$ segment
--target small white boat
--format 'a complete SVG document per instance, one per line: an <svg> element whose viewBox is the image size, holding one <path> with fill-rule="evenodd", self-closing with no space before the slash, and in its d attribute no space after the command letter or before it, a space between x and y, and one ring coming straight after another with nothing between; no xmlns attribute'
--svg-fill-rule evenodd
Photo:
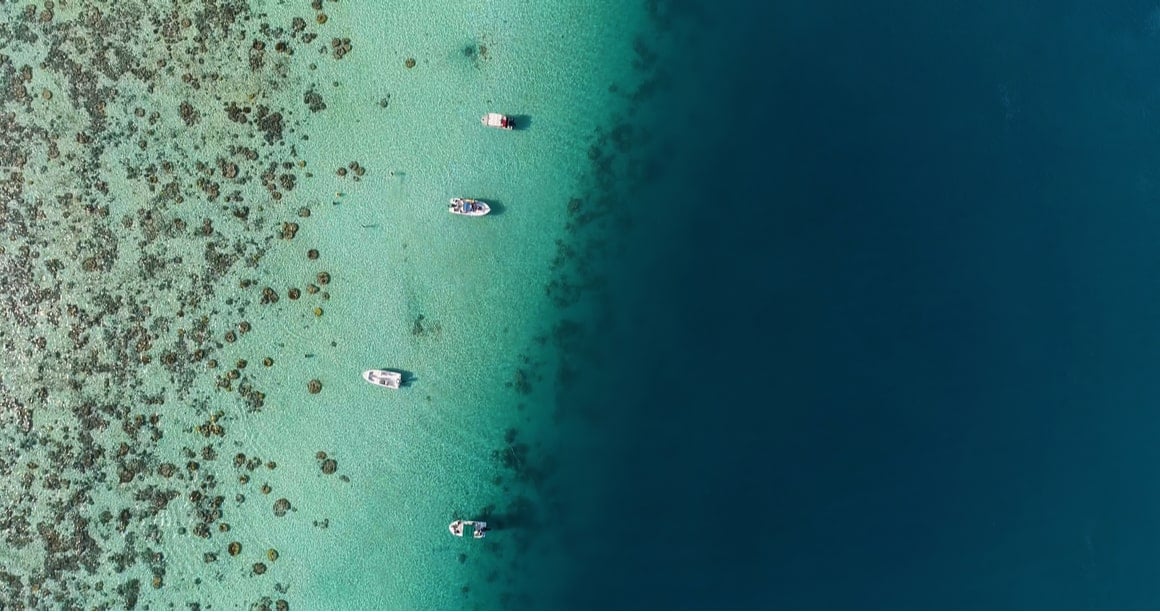
<svg viewBox="0 0 1160 612"><path fill-rule="evenodd" d="M365 381L371 384L392 389L399 389L402 382L402 374L394 371L373 369L363 372L363 377Z"/></svg>
<svg viewBox="0 0 1160 612"><path fill-rule="evenodd" d="M473 526L473 537L476 539L481 539L485 537L485 534L488 530L486 521L474 521L456 520L449 525L449 529L452 535L459 537L463 537L465 526Z"/></svg>
<svg viewBox="0 0 1160 612"><path fill-rule="evenodd" d="M477 217L486 215L490 212L490 208L488 204L478 200L467 198L451 198L450 203L449 212L460 215Z"/></svg>
<svg viewBox="0 0 1160 612"><path fill-rule="evenodd" d="M501 129L512 130L515 126L514 120L507 116L499 113L488 113L480 119L485 126Z"/></svg>

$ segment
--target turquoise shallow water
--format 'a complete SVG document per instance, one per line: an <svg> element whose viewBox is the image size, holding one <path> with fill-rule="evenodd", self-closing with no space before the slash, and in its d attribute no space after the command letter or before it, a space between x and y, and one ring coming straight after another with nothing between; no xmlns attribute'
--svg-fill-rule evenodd
<svg viewBox="0 0 1160 612"><path fill-rule="evenodd" d="M613 3L472 2L309 5L254 1L166 8L149 3L42 3L5 9L3 81L17 93L2 101L21 128L0 153L0 161L17 173L5 179L6 268L16 271L4 333L34 348L10 352L5 365L4 478L10 503L5 527L3 607L100 607L487 608L535 605L568 570L552 532L551 467L555 445L556 313L548 286L570 255L561 246L590 170L590 145L625 100L612 84L634 82L632 35L648 26L643 8ZM396 393L363 384L358 373L374 366L405 370L413 382ZM449 520L483 516L496 528L484 542L456 540L446 532ZM481 220L448 216L445 202L454 195L493 201L496 212ZM507 133L482 128L478 117L491 109L519 116L522 129ZM319 451L338 462L335 474L322 473ZM52 532L51 524L71 525L66 537Z"/></svg>

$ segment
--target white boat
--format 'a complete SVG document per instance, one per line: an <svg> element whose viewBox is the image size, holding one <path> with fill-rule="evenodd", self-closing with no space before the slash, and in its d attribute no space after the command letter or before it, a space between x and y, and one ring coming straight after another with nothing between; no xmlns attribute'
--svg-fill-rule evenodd
<svg viewBox="0 0 1160 612"><path fill-rule="evenodd" d="M386 370L371 369L363 372L363 377L365 381L371 384L392 389L399 389L402 382L402 373Z"/></svg>
<svg viewBox="0 0 1160 612"><path fill-rule="evenodd" d="M465 526L473 526L473 537L476 539L483 539L487 530L487 523L484 521L474 521L456 520L449 525L449 529L452 535L459 537L463 537Z"/></svg>
<svg viewBox="0 0 1160 612"><path fill-rule="evenodd" d="M515 126L514 120L507 116L499 113L488 113L480 119L485 126L501 129L512 130Z"/></svg>
<svg viewBox="0 0 1160 612"><path fill-rule="evenodd" d="M488 204L478 200L467 198L451 198L450 203L449 212L460 215L477 217L486 215L490 212L490 208Z"/></svg>

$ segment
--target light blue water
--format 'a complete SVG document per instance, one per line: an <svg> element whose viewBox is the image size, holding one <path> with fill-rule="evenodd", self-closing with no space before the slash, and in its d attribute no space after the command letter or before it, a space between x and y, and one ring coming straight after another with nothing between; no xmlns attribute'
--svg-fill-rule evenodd
<svg viewBox="0 0 1160 612"><path fill-rule="evenodd" d="M0 163L19 174L5 179L6 359L3 379L6 509L3 607L109 607L488 608L526 605L566 575L555 553L547 485L554 439L550 296L545 291L568 217L568 202L585 178L590 137L620 100L607 86L633 77L631 36L643 22L639 7L604 2L584 7L534 2L361 5L326 1L321 11L269 1L171 8L141 1L110 6L80 3L7 10L0 32L8 134ZM360 371L378 366L405 370L413 383L396 394L360 382ZM496 528L483 543L453 539L446 526L454 517L486 517ZM449 216L443 207L450 196L474 196L493 202L495 214L478 220ZM485 129L478 118L489 109L517 115L524 129L509 133ZM338 462L335 474L323 474L320 453ZM274 511L280 498L290 502L284 516Z"/></svg>

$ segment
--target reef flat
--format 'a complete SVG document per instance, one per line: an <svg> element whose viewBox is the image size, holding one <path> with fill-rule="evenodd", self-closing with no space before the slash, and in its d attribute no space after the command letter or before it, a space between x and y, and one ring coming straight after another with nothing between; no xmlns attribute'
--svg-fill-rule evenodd
<svg viewBox="0 0 1160 612"><path fill-rule="evenodd" d="M262 473L277 469L277 461L252 456L234 438L232 424L241 415L267 409L259 370L279 368L277 348L246 342L257 309L294 308L322 316L331 277L319 261L317 277L299 286L261 266L270 250L290 250L314 262L320 255L294 239L301 225L310 223L311 204L296 197L298 184L312 176L308 160L296 145L301 115L318 111L323 103L293 77L295 63L337 62L352 49L349 39L326 39L323 3L299 4L294 15L270 16L236 0L167 3L50 1L0 5L0 267L4 280L0 313L0 445L0 529L5 545L0 557L0 608L69 608L200 607L203 602L167 594L173 545L201 551L208 581L227 564L260 576L278 565L279 552L230 539L230 514L245 504L265 504L272 519L285 515L292 500L269 500L255 486ZM276 583L226 605L288 609L284 586ZM302 380L302 394L319 392L320 382ZM322 472L334 473L333 459L322 459ZM176 580L200 583L202 576Z"/></svg>
<svg viewBox="0 0 1160 612"><path fill-rule="evenodd" d="M555 444L570 434L559 428L588 414L559 400L582 379L584 346L600 326L585 313L604 291L603 269L615 256L613 235L627 227L625 177L652 173L643 153L650 138L633 109L658 91L659 70L649 48L650 4L505 3L359 4L343 0L56 1L0 5L0 269L6 274L0 297L0 538L0 606L7 608L534 608L569 570ZM456 219L445 211L448 196L479 197L493 203L493 214L481 220ZM450 539L446 523L455 518L483 518L495 527L484 543ZM371 388L357 374L379 366L405 370L409 384L397 392ZM489 111L512 113L521 127L510 133L484 128L478 117ZM544 36L544 24L561 24L559 36Z"/></svg>

